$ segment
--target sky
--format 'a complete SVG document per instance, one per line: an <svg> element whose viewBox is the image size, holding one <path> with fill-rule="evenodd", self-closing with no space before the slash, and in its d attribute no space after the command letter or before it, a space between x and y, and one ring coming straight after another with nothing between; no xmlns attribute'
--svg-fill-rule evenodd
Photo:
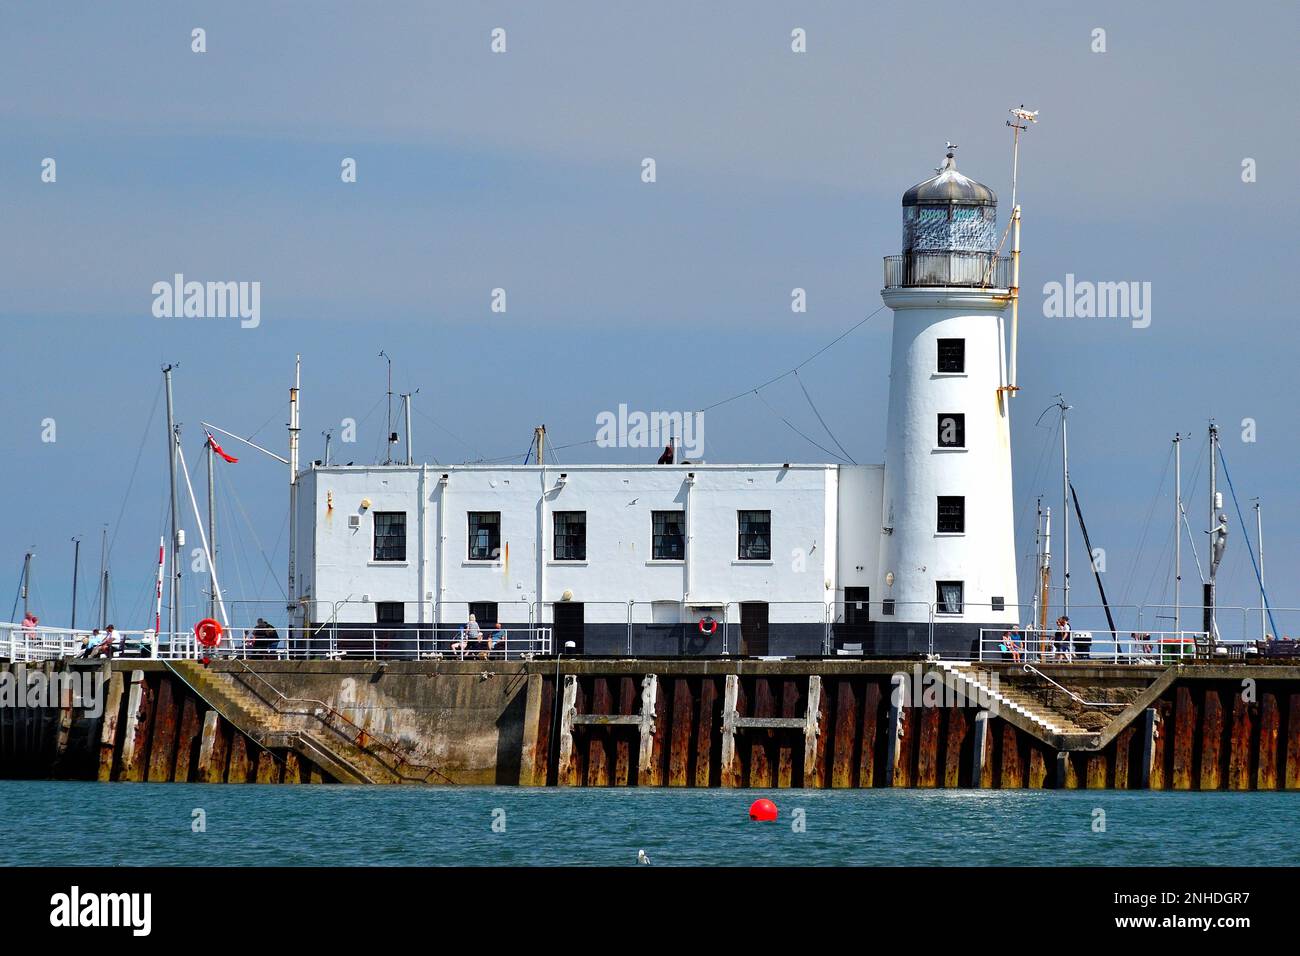
<svg viewBox="0 0 1300 956"><path fill-rule="evenodd" d="M1058 413L1046 410L1063 394L1069 409L1071 467L1112 604L1153 606L1172 600L1172 436L1184 433L1184 497L1202 563L1209 517L1205 428L1212 417L1253 540L1253 497L1262 500L1270 602L1300 609L1300 511L1295 504L1300 428L1293 385L1300 340L1291 312L1297 193L1294 187L1297 7L1279 3L1149 5L1052 2L969 4L719 2L630 5L561 1L546 3L186 3L0 5L0 182L4 344L0 432L10 465L0 472L0 594L15 595L24 553L35 547L31 601L48 625L69 623L74 536L82 537L79 624L95 599L103 528L111 541L110 615L126 628L150 624L158 536L164 526L167 476L160 366L175 362L175 410L201 502L203 419L286 453L287 388L302 354L303 460L322 457L325 429L335 429L334 461L382 459L388 353L396 392L414 392L413 447L418 461L520 460L543 422L560 462L653 461L658 451L594 447L597 414L619 408L688 411L744 395L705 414L708 461L827 461L838 440L856 462L882 462L891 316L880 308L881 257L899 252L901 193L931 175L951 140L960 169L996 189L1009 213L1011 146L1007 108L1024 103L1041 115L1022 140L1019 191L1023 212L1020 390L1012 411L1018 548L1025 601L1038 494L1060 514ZM225 588L277 600L285 578L287 473L276 461L227 441L240 460L217 479ZM260 321L155 317L153 285L179 273L191 279L260 282ZM1151 322L1045 316L1044 284L1076 280L1150 283ZM1230 495L1231 538L1220 574L1221 605L1258 605L1255 577ZM1074 602L1097 603L1077 531L1072 546ZM871 317L799 372L749 394ZM1185 546L1184 603L1196 603L1197 571ZM1236 613L1231 626L1257 637L1257 618ZM1276 614L1282 632L1300 633L1297 611ZM338 442L343 419L358 421L355 444ZM807 312L791 312L793 288L806 289ZM505 289L506 311L492 312L492 289ZM792 51L793 30L804 30L807 52ZM200 580L190 578L185 601L198 604ZM355 160L356 182L343 182L343 160Z"/></svg>

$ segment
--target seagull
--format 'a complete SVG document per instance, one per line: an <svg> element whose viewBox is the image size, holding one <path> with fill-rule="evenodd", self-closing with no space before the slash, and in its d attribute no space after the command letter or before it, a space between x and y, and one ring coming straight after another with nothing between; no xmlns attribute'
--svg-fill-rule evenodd
<svg viewBox="0 0 1300 956"><path fill-rule="evenodd" d="M649 865L652 862L643 849L639 849L638 851L637 864Z"/></svg>

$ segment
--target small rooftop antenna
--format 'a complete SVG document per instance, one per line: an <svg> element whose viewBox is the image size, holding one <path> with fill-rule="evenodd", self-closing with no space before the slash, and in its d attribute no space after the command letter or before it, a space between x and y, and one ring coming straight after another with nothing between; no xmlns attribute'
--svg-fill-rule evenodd
<svg viewBox="0 0 1300 956"><path fill-rule="evenodd" d="M382 349L377 357L386 358L388 367L387 376L387 396L386 453L384 464L392 464L392 448L394 435L392 425L392 400L393 396L392 385L392 359Z"/></svg>
<svg viewBox="0 0 1300 956"><path fill-rule="evenodd" d="M1021 132L1037 122L1038 111L1029 111L1023 104L1009 110L1013 118L1006 121L1006 125L1013 129L1012 208L1011 216L1012 240L1011 259L1012 272L1010 294L1012 314L1009 371L1007 384L999 388L999 398L1004 393L1011 397L1019 390L1017 368L1018 344L1018 304L1020 280L1019 276L1021 211L1017 201L1019 137Z"/></svg>

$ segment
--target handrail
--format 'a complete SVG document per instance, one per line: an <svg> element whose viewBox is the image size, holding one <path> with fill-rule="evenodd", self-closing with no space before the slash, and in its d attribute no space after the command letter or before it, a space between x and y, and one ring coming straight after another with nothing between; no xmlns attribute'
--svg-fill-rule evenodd
<svg viewBox="0 0 1300 956"><path fill-rule="evenodd" d="M409 761L394 747L358 725L348 717L326 702L319 699L290 697L284 694L244 661L238 658L232 658L246 671L255 677L286 703L302 703L319 705L319 709L309 714L329 726L320 716L319 710L328 712L331 716L336 717L356 730L358 736L350 742L364 751L370 752L360 741L364 738L369 738L376 744L396 757L399 766L428 771L422 778L426 783L430 774L436 774L449 784L456 785L454 781L435 767L416 763ZM338 733L337 728L329 728ZM400 774L401 770L394 770Z"/></svg>
<svg viewBox="0 0 1300 956"><path fill-rule="evenodd" d="M1130 705L1126 703L1090 702L1085 700L1077 694L1057 682L1040 671L1031 664L1025 663L1022 668L1026 672L1032 672L1064 692L1083 706L1092 707L1117 707L1124 708Z"/></svg>

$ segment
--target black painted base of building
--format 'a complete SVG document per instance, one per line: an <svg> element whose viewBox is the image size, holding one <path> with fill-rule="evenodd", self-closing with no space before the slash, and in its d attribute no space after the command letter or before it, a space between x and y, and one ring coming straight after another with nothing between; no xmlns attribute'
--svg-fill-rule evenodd
<svg viewBox="0 0 1300 956"><path fill-rule="evenodd" d="M780 657L813 658L851 656L886 658L923 657L932 653L949 659L978 659L981 629L1005 628L1005 623L939 622L932 627L926 622L913 623L877 621L864 624L833 624L829 632L823 623L770 623L758 631L743 631L740 624L719 622L711 635L701 631L697 624L593 623L553 628L553 646L567 656L611 658ZM368 625L337 625L334 647L346 657L412 659L435 652L449 654L445 634L436 649L425 635L416 653L417 624L398 625L381 629ZM513 630L509 645L510 657L541 653L520 636L527 625L506 625L507 632ZM330 639L323 634L315 643L327 648ZM442 628L456 627L444 621Z"/></svg>

